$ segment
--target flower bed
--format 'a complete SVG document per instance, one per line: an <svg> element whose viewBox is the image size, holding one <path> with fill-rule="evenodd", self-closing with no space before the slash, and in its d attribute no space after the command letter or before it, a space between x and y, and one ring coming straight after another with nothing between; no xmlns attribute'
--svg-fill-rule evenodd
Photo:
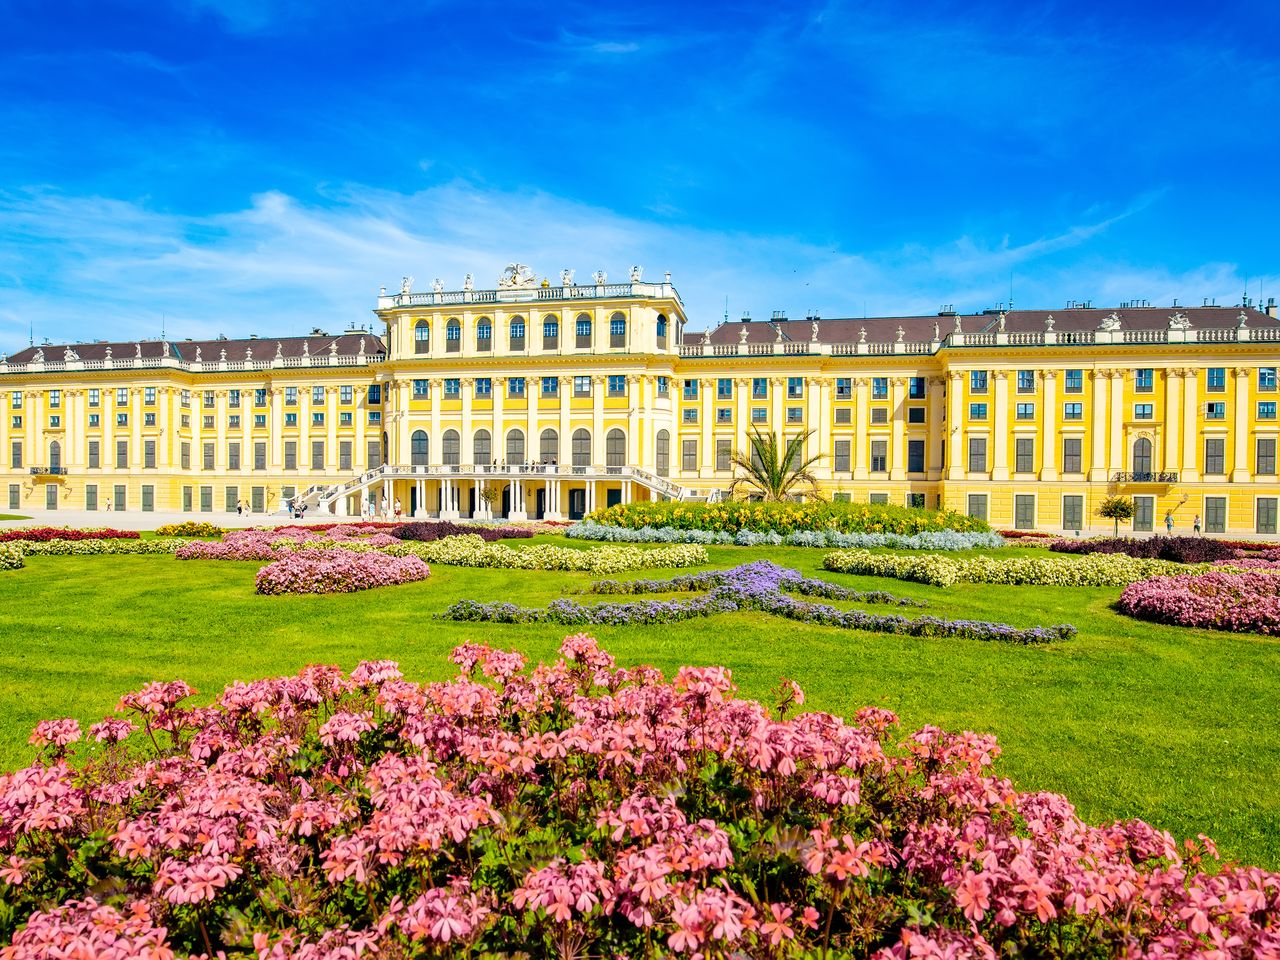
<svg viewBox="0 0 1280 960"><path fill-rule="evenodd" d="M177 523L163 525L154 530L158 536L171 537L219 537L226 533L225 529L213 523L189 520Z"/></svg>
<svg viewBox="0 0 1280 960"><path fill-rule="evenodd" d="M326 551L309 551L289 554L259 570L256 576L256 589L259 594L272 595L295 593L325 594L350 592L423 580L430 576L429 566L417 557L391 557L378 553L354 553L347 550L333 549Z"/></svg>
<svg viewBox="0 0 1280 960"><path fill-rule="evenodd" d="M144 540L109 539L104 540L92 539L70 540L56 539L32 542L26 541L13 541L12 545L20 548L27 555L62 556L113 555L144 555L174 553L189 541L173 538L157 538Z"/></svg>
<svg viewBox="0 0 1280 960"><path fill-rule="evenodd" d="M998 531L999 535L1004 538L1012 540L1031 539L1057 539L1057 535L1039 531L1014 529L1016 530L1002 530Z"/></svg>
<svg viewBox="0 0 1280 960"><path fill-rule="evenodd" d="M1027 644L1045 643L1074 637L1076 628L1066 625L1023 629L996 623L923 617L916 619L848 610L798 599L790 594L867 603L924 606L920 601L898 598L880 591L858 592L806 577L766 560L724 570L678 577L667 580L603 581L593 584L587 592L599 594L642 594L707 591L692 599L610 602L586 605L570 599L555 600L545 608L526 608L504 602L458 601L440 615L442 619L474 622L639 625L663 624L741 610L756 610L800 622L920 637L950 637Z"/></svg>
<svg viewBox="0 0 1280 960"><path fill-rule="evenodd" d="M745 530L761 533L772 531L782 536L800 531L836 530L845 533L893 533L903 535L945 530L985 532L991 528L983 521L953 512L929 511L888 505L829 502L790 503L730 502L708 504L661 501L618 505L593 512L589 519L604 525L634 528L661 527L734 533Z"/></svg>
<svg viewBox="0 0 1280 960"><path fill-rule="evenodd" d="M0 542L22 541L27 542L43 542L53 540L69 541L118 539L135 540L140 538L139 532L105 528L88 528L80 529L60 527L27 527L0 531Z"/></svg>
<svg viewBox="0 0 1280 960"><path fill-rule="evenodd" d="M1228 559L1235 556L1236 548L1226 542L1204 537L1179 537L1156 536L1148 538L1098 538L1077 540L1059 539L1049 545L1050 551L1082 555L1095 554L1120 554L1138 558L1162 559L1182 563L1202 563Z"/></svg>
<svg viewBox="0 0 1280 960"><path fill-rule="evenodd" d="M503 539L531 538L534 534L533 529L526 527L504 526L491 527L474 524L463 524L446 521L402 523L391 531L392 535L401 540L410 540L428 542L459 535L476 535L488 543Z"/></svg>
<svg viewBox="0 0 1280 960"><path fill-rule="evenodd" d="M968 958L1006 956L1253 957L1275 955L1280 875L1218 863L1209 840L1179 847L1171 836L1137 820L1093 827L1057 794L1020 792L993 771L994 737L928 728L903 736L889 711L865 707L851 723L821 713L798 713L804 693L790 680L779 685L775 709L737 698L729 670L683 667L669 680L653 668L622 669L586 635L566 638L560 660L523 675L524 657L469 644L453 652L462 674L446 684L414 685L389 661L362 662L349 677L330 667L307 667L296 676L233 684L210 707L187 708L188 685L156 683L122 699L120 716L90 729L103 745L73 756L80 731L74 720L41 724L39 762L0 779L0 940L13 940L5 959L211 955L326 958L444 956L593 956ZM144 735L120 743L136 725Z"/></svg>
<svg viewBox="0 0 1280 960"><path fill-rule="evenodd" d="M1234 631L1248 631L1280 636L1280 576L1271 567L1268 571L1219 569L1196 574L1157 577L1128 585L1116 605L1120 612L1139 619L1182 626Z"/></svg>
<svg viewBox="0 0 1280 960"><path fill-rule="evenodd" d="M877 554L856 550L830 553L824 559L824 567L835 572L886 577L946 587L962 582L1014 585L1091 586L1122 586L1156 575L1183 572L1187 567L1170 561L1132 558L1122 554L1094 554L1075 559L1044 557L995 557L981 556L958 558L935 555L913 556Z"/></svg>
<svg viewBox="0 0 1280 960"><path fill-rule="evenodd" d="M917 550L965 550L979 548L997 548L1004 545L1000 535L990 532L929 531L910 535L887 533L842 533L836 530L801 531L782 535L772 529L763 533L743 529L735 533L671 527L644 527L636 528L606 525L588 520L571 525L564 533L568 538L609 542L655 543L688 543L748 546L777 545L832 548L887 548Z"/></svg>
<svg viewBox="0 0 1280 960"><path fill-rule="evenodd" d="M386 548L387 553L393 555L416 555L430 562L456 566L536 570L581 571L605 574L643 569L688 567L706 563L709 558L704 547L696 545L677 545L647 549L619 546L597 547L583 550L546 544L538 544L517 549L501 543L486 543L477 536L470 534L432 542L402 542Z"/></svg>
<svg viewBox="0 0 1280 960"><path fill-rule="evenodd" d="M0 544L0 570L15 570L25 567L24 553L22 547L16 544Z"/></svg>

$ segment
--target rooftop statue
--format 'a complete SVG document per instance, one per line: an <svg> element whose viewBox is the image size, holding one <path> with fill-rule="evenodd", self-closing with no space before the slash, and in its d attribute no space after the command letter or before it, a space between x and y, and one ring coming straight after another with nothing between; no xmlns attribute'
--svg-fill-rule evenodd
<svg viewBox="0 0 1280 960"><path fill-rule="evenodd" d="M631 267L630 274L630 281L634 283L641 282L643 269L641 266L636 265Z"/></svg>
<svg viewBox="0 0 1280 960"><path fill-rule="evenodd" d="M195 356L194 358L196 362L202 362L202 348L197 345L195 352Z"/></svg>
<svg viewBox="0 0 1280 960"><path fill-rule="evenodd" d="M407 295L411 293L412 288L414 281L414 277L410 276L406 276L402 278L401 290L400 291L401 295Z"/></svg>
<svg viewBox="0 0 1280 960"><path fill-rule="evenodd" d="M939 322L935 319L933 326L933 341L936 342L940 341L941 337L940 332L940 326Z"/></svg>
<svg viewBox="0 0 1280 960"><path fill-rule="evenodd" d="M1117 313L1113 312L1102 320L1098 326L1098 330L1110 332L1119 330L1123 324Z"/></svg>
<svg viewBox="0 0 1280 960"><path fill-rule="evenodd" d="M598 285L604 285L607 281L607 273L603 270L598 270L593 275L593 280Z"/></svg>
<svg viewBox="0 0 1280 960"><path fill-rule="evenodd" d="M519 263L510 263L498 281L498 289L517 289L535 287L538 281L536 276L527 265Z"/></svg>
<svg viewBox="0 0 1280 960"><path fill-rule="evenodd" d="M867 341L867 331L864 325L859 330L858 342L864 345Z"/></svg>
<svg viewBox="0 0 1280 960"><path fill-rule="evenodd" d="M1048 332L1052 332L1054 328L1054 323L1055 323L1053 315L1051 313L1047 315L1045 322L1046 330Z"/></svg>
<svg viewBox="0 0 1280 960"><path fill-rule="evenodd" d="M464 278L463 289L465 291L472 291L474 288L474 279L473 274L467 273Z"/></svg>
<svg viewBox="0 0 1280 960"><path fill-rule="evenodd" d="M1176 312L1169 318L1168 325L1168 329L1173 330L1186 331L1191 329L1190 319L1180 312ZM1242 312L1241 317L1245 316Z"/></svg>
<svg viewBox="0 0 1280 960"><path fill-rule="evenodd" d="M896 343L903 343L905 339L905 330L900 323L896 331Z"/></svg>
<svg viewBox="0 0 1280 960"><path fill-rule="evenodd" d="M1245 329L1248 324L1248 319L1245 312L1242 310L1237 319L1237 329Z"/></svg>
<svg viewBox="0 0 1280 960"><path fill-rule="evenodd" d="M560 272L560 282L562 287L570 287L574 285L574 278L575 270L565 268Z"/></svg>
<svg viewBox="0 0 1280 960"><path fill-rule="evenodd" d="M444 291L444 284L440 278L433 279L432 286L433 292L440 293Z"/></svg>

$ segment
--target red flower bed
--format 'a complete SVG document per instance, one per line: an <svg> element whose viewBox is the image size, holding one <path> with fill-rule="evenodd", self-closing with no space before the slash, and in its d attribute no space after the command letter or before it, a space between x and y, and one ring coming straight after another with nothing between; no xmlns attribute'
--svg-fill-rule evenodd
<svg viewBox="0 0 1280 960"><path fill-rule="evenodd" d="M727 669L684 667L670 680L651 667L622 669L586 635L566 638L561 660L524 674L524 656L467 644L453 652L462 673L447 683L411 684L390 661L363 662L348 676L331 667L307 667L296 676L231 684L211 707L188 707L186 683L154 683L121 700L123 714L89 728L100 747L72 757L81 730L75 720L45 721L31 739L43 751L37 764L0 778L0 941L3 960L43 957L167 957L191 954L262 958L451 957L870 957L880 960L999 957L1255 958L1280 952L1280 875L1233 865L1199 866L1214 850L1207 839L1180 849L1170 836L1139 821L1092 827L1059 795L1019 792L992 772L994 738L927 727L903 738L890 712L866 707L852 724L823 713L791 715L804 699L794 682L780 684L775 712L737 697Z"/></svg>
<svg viewBox="0 0 1280 960"><path fill-rule="evenodd" d="M70 541L104 539L140 539L140 532L106 528L89 528L83 529L48 527L33 527L0 531L0 542L20 540L35 542L45 542L53 540L66 540Z"/></svg>
<svg viewBox="0 0 1280 960"><path fill-rule="evenodd" d="M1280 574L1273 572L1272 562L1260 560L1235 561L1246 566L1243 573L1224 570L1211 570L1203 573L1156 577L1131 584L1124 589L1117 605L1120 612L1139 619L1182 626L1280 635Z"/></svg>
<svg viewBox="0 0 1280 960"><path fill-rule="evenodd" d="M999 535L1007 539L1056 539L1057 535L1039 531L1019 530L999 530Z"/></svg>

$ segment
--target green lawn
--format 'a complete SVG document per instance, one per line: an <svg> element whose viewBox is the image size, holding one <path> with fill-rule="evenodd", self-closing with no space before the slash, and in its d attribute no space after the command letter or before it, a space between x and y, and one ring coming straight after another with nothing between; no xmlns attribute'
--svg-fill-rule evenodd
<svg viewBox="0 0 1280 960"><path fill-rule="evenodd" d="M744 694L761 697L785 674L807 690L807 707L849 715L864 703L898 711L908 729L928 723L997 733L1005 752L1000 768L1022 788L1064 792L1089 819L1141 817L1182 837L1207 832L1232 857L1280 868L1280 740L1280 642L1263 637L1159 627L1122 618L1110 609L1119 589L960 586L944 589L821 572L822 549L712 547L712 564L721 567L763 557L836 582L927 598L935 614L1029 625L1072 622L1081 630L1079 638L1054 647L1029 649L972 641L916 639L814 627L745 612L657 628L595 628L593 632L625 663L652 663L669 672L682 663L729 665ZM184 678L208 695L229 681L293 671L311 661L353 666L362 658L394 657L413 679L439 679L452 673L445 654L464 638L523 649L535 659L553 657L564 627L457 624L433 620L431 615L457 599L508 600L540 606L592 576L436 567L429 582L342 596L265 598L253 594L253 574L261 564L126 557L29 558L27 569L0 574L0 769L29 761L26 738L37 719L69 715L91 722L113 707L119 695L151 679Z"/></svg>

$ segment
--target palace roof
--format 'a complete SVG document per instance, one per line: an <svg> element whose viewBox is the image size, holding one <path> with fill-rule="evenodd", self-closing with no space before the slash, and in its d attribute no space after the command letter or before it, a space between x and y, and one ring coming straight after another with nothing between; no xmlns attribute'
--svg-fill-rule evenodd
<svg viewBox="0 0 1280 960"><path fill-rule="evenodd" d="M7 357L9 364L22 364L39 360L50 361L78 360L88 362L135 359L156 361L167 358L192 363L199 361L213 364L224 358L227 362L293 360L307 356L353 358L363 356L370 362L385 359L386 348L381 337L366 332L347 332L339 335L318 335L295 337L167 341L155 340L34 345L23 349Z"/></svg>

